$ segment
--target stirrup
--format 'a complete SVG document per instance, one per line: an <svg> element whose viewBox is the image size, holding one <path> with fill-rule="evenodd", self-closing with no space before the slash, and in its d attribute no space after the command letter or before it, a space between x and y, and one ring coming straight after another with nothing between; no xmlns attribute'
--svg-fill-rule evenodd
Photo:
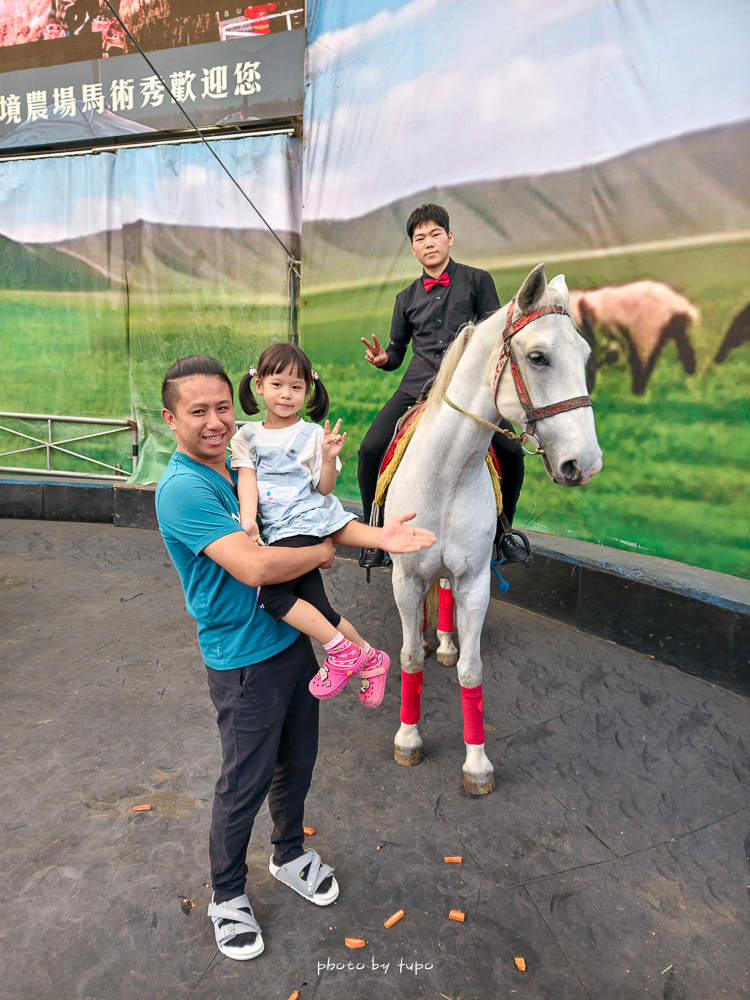
<svg viewBox="0 0 750 1000"><path fill-rule="evenodd" d="M507 565L511 563L521 563L527 566L531 565L533 558L530 542L526 534L516 529L511 529L501 533L496 541L496 551L499 562ZM503 550L503 544L507 539L514 549L520 549L519 554L510 559L507 558Z"/></svg>
<svg viewBox="0 0 750 1000"><path fill-rule="evenodd" d="M359 550L358 563L362 568L366 569L366 580L368 584L371 582L370 575L371 568L382 566L386 564L387 554L383 550L374 548L363 548ZM384 521L384 504L373 503L369 522L370 526L378 527L382 528Z"/></svg>

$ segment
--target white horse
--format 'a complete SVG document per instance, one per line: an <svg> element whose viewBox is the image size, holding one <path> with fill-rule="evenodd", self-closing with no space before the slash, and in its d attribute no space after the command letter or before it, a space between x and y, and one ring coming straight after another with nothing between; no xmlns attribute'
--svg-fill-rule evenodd
<svg viewBox="0 0 750 1000"><path fill-rule="evenodd" d="M417 510L416 523L435 532L437 544L415 554L393 555L393 586L403 628L401 725L395 737L395 759L399 764L416 765L422 758L422 743L418 728L424 650L422 645L423 603L432 585L441 578L450 582L454 595L460 648L457 670L462 693L465 744L464 787L475 794L486 794L494 788L493 765L485 754L482 693L483 668L480 653L480 635L490 595L490 563L496 527L496 500L485 457L500 414L525 429L526 436L537 440L548 475L561 486L585 485L603 467L590 398L586 395L585 368L590 349L572 321L565 278L560 274L548 284L542 263L530 272L513 302L473 328L464 328L446 353L439 375L407 450L389 487L385 507L385 519L408 510Z"/></svg>

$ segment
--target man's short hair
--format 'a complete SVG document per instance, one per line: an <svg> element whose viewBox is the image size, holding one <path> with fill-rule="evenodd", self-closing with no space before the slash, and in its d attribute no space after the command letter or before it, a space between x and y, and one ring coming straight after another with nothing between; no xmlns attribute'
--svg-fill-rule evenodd
<svg viewBox="0 0 750 1000"><path fill-rule="evenodd" d="M215 376L223 379L228 388L230 397L233 401L233 386L223 367L219 361L211 357L200 355L191 355L178 360L171 366L167 372L162 385L162 400L164 408L174 413L180 394L179 384L181 380L197 376Z"/></svg>
<svg viewBox="0 0 750 1000"><path fill-rule="evenodd" d="M407 221L406 226L407 232L410 242L412 242L414 230L418 227L432 221L438 226L444 229L446 233L450 233L450 224L448 212L443 207L432 203L424 204L412 211Z"/></svg>

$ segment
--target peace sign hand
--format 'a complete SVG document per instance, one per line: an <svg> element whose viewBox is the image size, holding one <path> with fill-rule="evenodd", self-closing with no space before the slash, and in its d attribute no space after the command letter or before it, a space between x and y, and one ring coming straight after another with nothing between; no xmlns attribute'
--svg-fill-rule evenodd
<svg viewBox="0 0 750 1000"><path fill-rule="evenodd" d="M367 361L377 367L383 367L389 360L386 350L382 347L376 335L373 335L373 344L364 337L361 338L362 342L366 345L368 349L365 355Z"/></svg>
<svg viewBox="0 0 750 1000"><path fill-rule="evenodd" d="M340 431L342 420L338 420L332 431L330 425L330 420L326 419L324 427L324 435L321 447L324 461L333 461L339 455L343 448L347 437L346 432L342 435Z"/></svg>

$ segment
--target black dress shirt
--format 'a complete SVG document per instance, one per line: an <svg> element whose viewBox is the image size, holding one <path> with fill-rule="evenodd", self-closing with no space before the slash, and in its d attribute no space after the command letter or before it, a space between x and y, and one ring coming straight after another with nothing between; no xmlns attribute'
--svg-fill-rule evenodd
<svg viewBox="0 0 750 1000"><path fill-rule="evenodd" d="M413 343L413 358L401 382L401 388L416 397L424 382L437 372L445 352L461 328L468 322L479 322L501 307L492 276L488 272L455 262L451 258L446 269L450 279L449 287L436 284L429 293L425 291L423 277L430 277L425 273L397 295L394 309L387 353L389 360L382 370L395 372L402 364L409 342Z"/></svg>

